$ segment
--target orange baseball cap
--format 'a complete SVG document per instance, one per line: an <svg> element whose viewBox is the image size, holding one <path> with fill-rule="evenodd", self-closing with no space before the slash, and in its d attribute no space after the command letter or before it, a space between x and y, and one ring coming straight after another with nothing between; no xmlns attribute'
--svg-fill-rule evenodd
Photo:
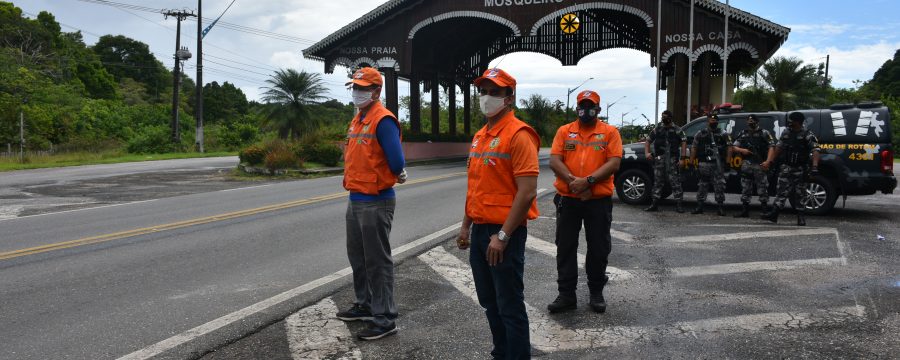
<svg viewBox="0 0 900 360"><path fill-rule="evenodd" d="M350 86L354 84L366 87L374 85L381 86L383 85L383 80L381 75L379 71L374 68L370 67L365 67L356 71L352 76L352 80L348 82L344 85Z"/></svg>
<svg viewBox="0 0 900 360"><path fill-rule="evenodd" d="M498 86L502 88L507 87L512 88L514 91L516 87L516 80L510 75L504 71L497 68L493 68L485 71L482 76L474 80L474 85L480 87L483 81L489 80Z"/></svg>
<svg viewBox="0 0 900 360"><path fill-rule="evenodd" d="M600 96L596 92L589 90L585 90L580 93L577 97L577 102L575 103L580 103L584 100L588 100L592 102L596 105L600 105Z"/></svg>

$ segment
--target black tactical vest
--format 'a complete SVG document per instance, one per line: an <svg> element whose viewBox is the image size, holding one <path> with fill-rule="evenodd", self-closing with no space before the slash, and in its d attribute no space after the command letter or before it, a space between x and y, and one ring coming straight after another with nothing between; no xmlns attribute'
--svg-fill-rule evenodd
<svg viewBox="0 0 900 360"><path fill-rule="evenodd" d="M708 128L704 128L696 135L700 137L698 141L698 153L697 157L700 162L716 162L716 151L718 150L718 156L720 161L725 161L727 147L729 146L728 142L728 138L723 130L719 129L715 132L711 133Z"/></svg>
<svg viewBox="0 0 900 360"><path fill-rule="evenodd" d="M770 143L763 129L760 128L755 131L747 129L743 130L739 137L742 139L741 144L754 153L747 159L756 164L760 164L766 160Z"/></svg>
<svg viewBox="0 0 900 360"><path fill-rule="evenodd" d="M810 136L810 132L807 128L795 133L788 130L783 140L783 160L787 165L796 167L799 166L806 166L810 158L810 154L812 150L809 146L808 136Z"/></svg>
<svg viewBox="0 0 900 360"><path fill-rule="evenodd" d="M681 129L673 125L672 127L665 127L661 125L654 129L654 155L659 156L664 156L666 153L666 143L668 140L669 152L669 157L678 157L680 154L680 146L682 141L679 135Z"/></svg>

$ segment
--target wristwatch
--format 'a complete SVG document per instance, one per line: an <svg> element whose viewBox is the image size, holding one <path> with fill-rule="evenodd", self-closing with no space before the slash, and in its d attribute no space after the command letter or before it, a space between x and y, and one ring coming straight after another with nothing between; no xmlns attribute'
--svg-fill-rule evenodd
<svg viewBox="0 0 900 360"><path fill-rule="evenodd" d="M497 234L499 240L503 242L507 242L508 240L508 235L502 230L500 230Z"/></svg>
<svg viewBox="0 0 900 360"><path fill-rule="evenodd" d="M586 179L586 181L590 184L595 184L597 179L592 176L588 176Z"/></svg>

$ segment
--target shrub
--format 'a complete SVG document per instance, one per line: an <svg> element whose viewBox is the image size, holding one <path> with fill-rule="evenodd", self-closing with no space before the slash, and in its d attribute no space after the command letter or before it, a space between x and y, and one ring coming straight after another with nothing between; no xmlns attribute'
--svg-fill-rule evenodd
<svg viewBox="0 0 900 360"><path fill-rule="evenodd" d="M173 151L174 147L171 141L169 127L164 125L144 126L135 136L128 141L126 149L130 153L144 154L151 153L165 153Z"/></svg>
<svg viewBox="0 0 900 360"><path fill-rule="evenodd" d="M240 152L239 155L240 162L249 164L250 165L257 165L263 163L266 157L266 151L259 147L255 145L251 145Z"/></svg>
<svg viewBox="0 0 900 360"><path fill-rule="evenodd" d="M343 157L343 153L339 146L332 143L319 143L307 148L301 148L303 152L300 156L304 158L308 161L320 163L327 166L337 166Z"/></svg>
<svg viewBox="0 0 900 360"><path fill-rule="evenodd" d="M301 162L293 152L286 148L272 150L265 155L265 167L271 171L291 168L298 168L301 166Z"/></svg>

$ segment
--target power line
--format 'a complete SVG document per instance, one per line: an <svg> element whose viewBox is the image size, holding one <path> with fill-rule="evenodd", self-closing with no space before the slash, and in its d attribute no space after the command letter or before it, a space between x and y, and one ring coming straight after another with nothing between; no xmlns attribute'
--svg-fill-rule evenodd
<svg viewBox="0 0 900 360"><path fill-rule="evenodd" d="M208 62L222 66L229 68L259 75L265 76L269 76L272 74L265 74L245 69L220 63L215 61L209 60L205 60Z"/></svg>
<svg viewBox="0 0 900 360"><path fill-rule="evenodd" d="M221 60L230 62L238 64L255 68L268 71L277 71L280 70L273 67L262 67L249 64L243 63L233 60L209 54L205 52L202 55L207 56Z"/></svg>

